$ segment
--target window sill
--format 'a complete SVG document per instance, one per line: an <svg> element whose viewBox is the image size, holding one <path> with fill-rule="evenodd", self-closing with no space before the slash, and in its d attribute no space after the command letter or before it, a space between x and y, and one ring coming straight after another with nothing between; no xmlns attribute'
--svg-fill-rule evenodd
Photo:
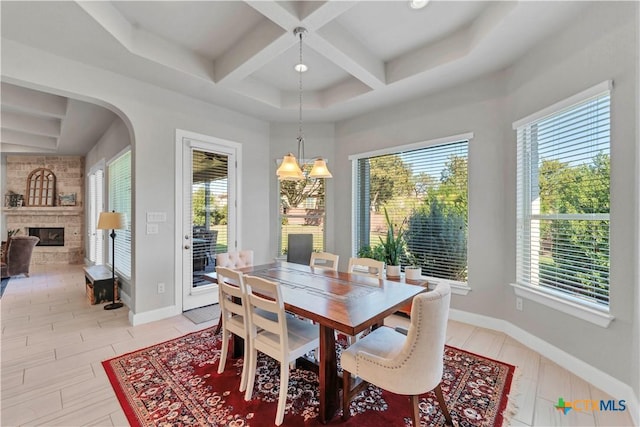
<svg viewBox="0 0 640 427"><path fill-rule="evenodd" d="M539 289L512 283L516 296L524 298L538 303L589 322L604 328L608 327L615 317L604 311L595 308L589 307L566 296L561 296L554 292L544 289Z"/></svg>
<svg viewBox="0 0 640 427"><path fill-rule="evenodd" d="M442 283L446 283L450 285L452 294L459 295L467 295L471 289L466 282L463 282L445 279L440 278L436 278L425 276L421 276L422 279L428 281L430 290L435 288L435 285Z"/></svg>

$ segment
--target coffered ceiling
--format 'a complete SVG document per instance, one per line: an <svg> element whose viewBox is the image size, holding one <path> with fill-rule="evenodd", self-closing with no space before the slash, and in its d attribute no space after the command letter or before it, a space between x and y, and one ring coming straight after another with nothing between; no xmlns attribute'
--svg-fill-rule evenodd
<svg viewBox="0 0 640 427"><path fill-rule="evenodd" d="M294 27L303 26L308 30L303 42L304 61L310 68L303 76L305 121L337 121L447 88L503 68L522 56L539 41L550 36L577 16L587 2L445 1L432 0L424 9L412 10L407 1L183 1L18 2L2 1L2 37L122 74L269 121L292 122L297 119L298 95L298 74L293 68L298 59L298 40L293 34Z"/></svg>

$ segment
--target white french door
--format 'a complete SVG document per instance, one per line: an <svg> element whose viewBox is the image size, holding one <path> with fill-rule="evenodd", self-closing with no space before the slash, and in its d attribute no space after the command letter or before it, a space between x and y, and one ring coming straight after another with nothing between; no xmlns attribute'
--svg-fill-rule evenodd
<svg viewBox="0 0 640 427"><path fill-rule="evenodd" d="M178 136L181 146L182 168L181 211L177 218L181 218L181 224L176 228L182 230L178 240L182 272L182 311L218 303L218 286L206 280L205 276L214 272L216 253L236 250L237 244L236 228L237 170L237 144L202 135L179 131Z"/></svg>

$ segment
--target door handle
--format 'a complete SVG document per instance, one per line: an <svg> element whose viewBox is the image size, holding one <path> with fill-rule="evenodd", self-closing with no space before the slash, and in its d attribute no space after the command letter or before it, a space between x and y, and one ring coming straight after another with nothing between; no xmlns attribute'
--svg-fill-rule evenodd
<svg viewBox="0 0 640 427"><path fill-rule="evenodd" d="M190 246L189 245L185 245L184 248L184 249L188 249L186 250L190 249Z"/></svg>

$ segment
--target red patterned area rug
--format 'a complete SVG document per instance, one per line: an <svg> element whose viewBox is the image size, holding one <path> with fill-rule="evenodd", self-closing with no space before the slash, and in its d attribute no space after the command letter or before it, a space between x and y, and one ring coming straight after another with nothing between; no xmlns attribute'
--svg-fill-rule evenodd
<svg viewBox="0 0 640 427"><path fill-rule="evenodd" d="M279 387L279 365L266 356L260 357L252 401L246 402L238 390L243 360L228 359L224 374L217 374L221 340L210 328L102 362L117 396L131 425L136 426L270 426L274 425ZM447 346L444 358L443 392L455 424L459 426L501 426L504 422L514 371L514 366ZM410 426L411 409L408 397L398 395L370 386L352 401L350 409L352 417L344 424L338 416L328 424L350 426ZM316 374L295 368L290 375L284 426L318 426L318 380ZM423 395L420 400L423 426L440 426L445 424L434 394L430 392Z"/></svg>

